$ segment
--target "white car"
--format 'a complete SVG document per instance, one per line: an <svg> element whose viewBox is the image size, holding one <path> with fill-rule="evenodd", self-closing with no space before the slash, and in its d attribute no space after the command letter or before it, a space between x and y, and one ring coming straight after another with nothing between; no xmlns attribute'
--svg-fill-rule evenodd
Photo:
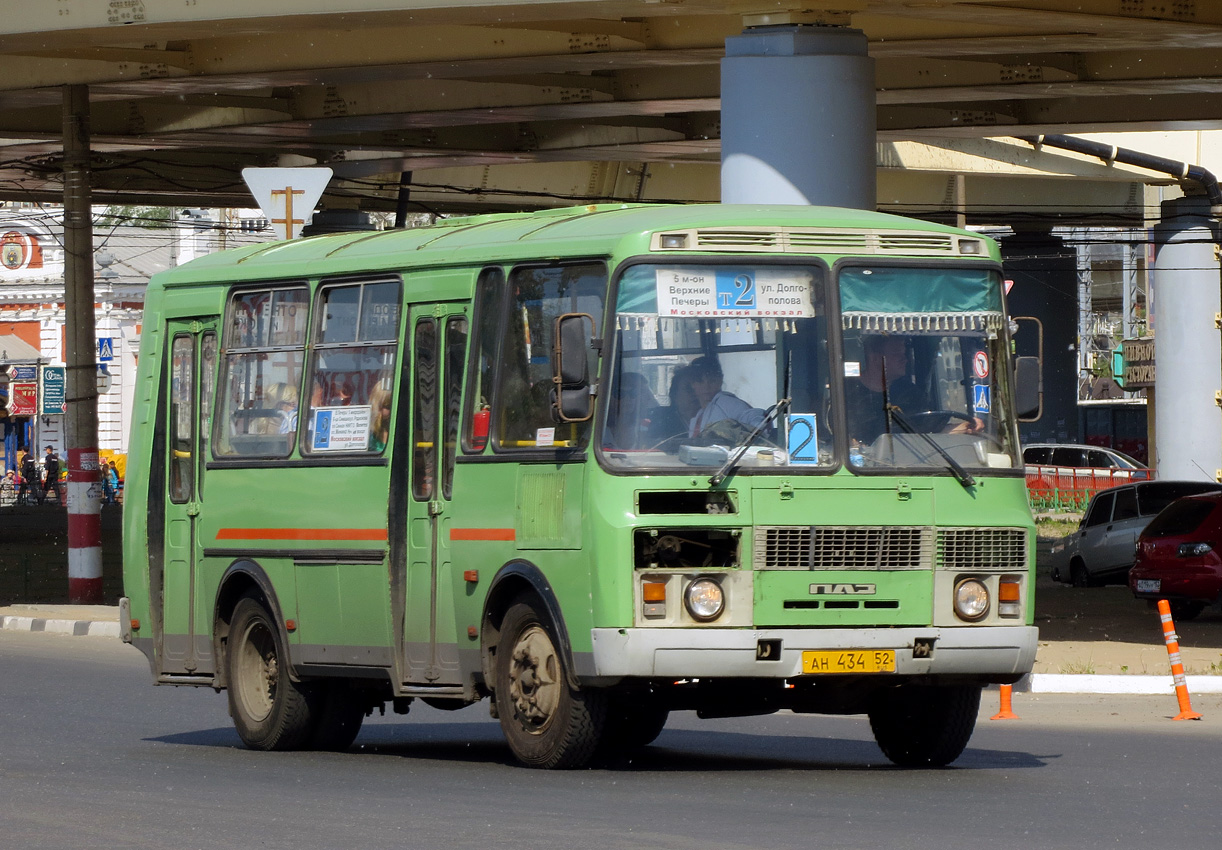
<svg viewBox="0 0 1222 850"><path fill-rule="evenodd" d="M1188 481L1137 481L1132 483L1101 490L1090 500L1077 530L1053 544L1050 565L1051 577L1055 580L1085 587L1112 582L1124 582L1135 560L1135 544L1138 536L1160 511L1177 498L1200 493L1222 491L1222 485L1208 482Z"/></svg>

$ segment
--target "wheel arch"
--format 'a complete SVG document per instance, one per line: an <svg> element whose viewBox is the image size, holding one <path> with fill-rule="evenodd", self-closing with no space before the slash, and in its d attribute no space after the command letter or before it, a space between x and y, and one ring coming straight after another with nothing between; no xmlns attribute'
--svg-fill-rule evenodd
<svg viewBox="0 0 1222 850"><path fill-rule="evenodd" d="M295 681L299 681L291 658L292 648L288 640L283 612L272 581L261 565L250 559L243 558L235 561L227 568L220 580L214 605L213 624L214 657L216 661L216 687L227 687L227 643L234 610L238 602L246 596L255 596L266 606L274 621L286 654L290 676Z"/></svg>
<svg viewBox="0 0 1222 850"><path fill-rule="evenodd" d="M534 595L542 606L541 613L549 619L560 651L564 659L569 687L578 688L571 643L561 607L555 593L546 577L536 565L524 559L516 559L503 565L493 578L485 597L481 622L481 665L486 685L490 687L494 680L492 664L493 652L499 638L502 621L514 600L525 594Z"/></svg>

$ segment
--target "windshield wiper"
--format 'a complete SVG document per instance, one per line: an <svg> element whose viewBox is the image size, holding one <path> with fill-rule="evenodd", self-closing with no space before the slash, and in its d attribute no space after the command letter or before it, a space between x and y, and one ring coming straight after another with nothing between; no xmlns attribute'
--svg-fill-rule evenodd
<svg viewBox="0 0 1222 850"><path fill-rule="evenodd" d="M965 488L969 488L975 485L975 479L941 446L928 433L917 431L902 414L899 407L887 404L887 414L897 422L908 432L922 438L945 460L948 467L958 482Z"/></svg>
<svg viewBox="0 0 1222 850"><path fill-rule="evenodd" d="M736 469L742 457L756 438L768 425L771 420L784 408L788 407L791 399L787 397L778 401L767 409L760 424L736 447L736 451L731 454L722 466L709 480L710 486L717 486Z"/></svg>

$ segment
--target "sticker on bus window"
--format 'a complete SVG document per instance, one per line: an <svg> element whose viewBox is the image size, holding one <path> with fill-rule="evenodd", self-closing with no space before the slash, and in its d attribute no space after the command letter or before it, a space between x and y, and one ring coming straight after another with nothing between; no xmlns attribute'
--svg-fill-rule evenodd
<svg viewBox="0 0 1222 850"><path fill-rule="evenodd" d="M973 385L973 410L977 413L988 414L990 411L990 387L987 385Z"/></svg>
<svg viewBox="0 0 1222 850"><path fill-rule="evenodd" d="M313 408L313 424L310 447L312 451L322 452L333 451L364 451L369 448L370 434L370 407L366 405L355 406L323 407Z"/></svg>
<svg viewBox="0 0 1222 850"><path fill-rule="evenodd" d="M542 427L537 429L536 434L536 439L535 443L536 447L549 447L554 445L555 441L555 427Z"/></svg>
<svg viewBox="0 0 1222 850"><path fill-rule="evenodd" d="M658 312L659 316L704 317L814 317L816 313L812 300L813 281L810 274L796 269L761 269L734 267L712 268L659 268L656 273Z"/></svg>
<svg viewBox="0 0 1222 850"><path fill-rule="evenodd" d="M817 416L813 413L792 413L787 416L788 428L787 451L789 464L815 464L819 462L816 424Z"/></svg>

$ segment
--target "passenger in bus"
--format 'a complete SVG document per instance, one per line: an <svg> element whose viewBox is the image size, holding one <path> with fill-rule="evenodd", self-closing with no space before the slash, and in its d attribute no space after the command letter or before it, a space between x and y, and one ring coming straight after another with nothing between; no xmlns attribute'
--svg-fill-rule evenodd
<svg viewBox="0 0 1222 850"><path fill-rule="evenodd" d="M275 415L265 433L277 433L282 434L295 433L297 429L298 413L298 392L296 387L290 384L279 382L270 386L266 392L264 398L265 406L275 411Z"/></svg>
<svg viewBox="0 0 1222 850"><path fill-rule="evenodd" d="M689 423L688 434L694 437L703 435L715 424L724 420L730 420L751 430L763 423L764 411L753 407L733 394L722 389L724 378L722 370L715 357L703 356L692 361L689 366L692 388L701 407Z"/></svg>
<svg viewBox="0 0 1222 850"><path fill-rule="evenodd" d="M603 441L604 447L623 449L645 448L650 440L648 416L656 406L656 400L644 375L636 372L624 372L621 377L608 414L607 428Z"/></svg>
<svg viewBox="0 0 1222 850"><path fill-rule="evenodd" d="M916 413L928 409L929 405L921 399L921 394L908 370L908 338L903 336L883 335L865 336L862 343L863 357L857 378L848 377L844 383L850 440L862 445L869 445L889 427L885 403L898 407L901 413Z"/></svg>
<svg viewBox="0 0 1222 850"><path fill-rule="evenodd" d="M699 411L701 406L692 387L692 374L689 368L685 366L677 369L672 374L669 392L669 406L657 406L650 414L650 437L654 444L677 435L687 435L690 423Z"/></svg>
<svg viewBox="0 0 1222 850"><path fill-rule="evenodd" d="M885 431L906 430L901 426L893 426L888 417L887 404L896 409L916 430L930 430L931 426L913 417L936 409L923 394L909 371L910 338L902 335L870 335L863 338L863 358L856 379L845 379L845 391L850 443L862 446L871 444ZM953 419L948 414L931 429L949 433L978 433L985 424L979 418L967 417Z"/></svg>
<svg viewBox="0 0 1222 850"><path fill-rule="evenodd" d="M391 412L391 392L376 386L370 395L371 420L370 425L371 437L370 450L380 452L386 448L388 441Z"/></svg>

